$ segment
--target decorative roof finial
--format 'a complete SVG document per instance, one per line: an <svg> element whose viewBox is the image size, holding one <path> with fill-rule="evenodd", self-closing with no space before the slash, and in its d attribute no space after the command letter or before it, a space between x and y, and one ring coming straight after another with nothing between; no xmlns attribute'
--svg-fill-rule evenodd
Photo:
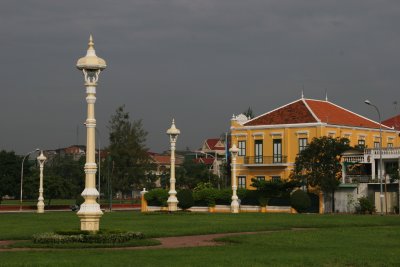
<svg viewBox="0 0 400 267"><path fill-rule="evenodd" d="M302 90L301 93L301 99L304 99L304 90Z"/></svg>
<svg viewBox="0 0 400 267"><path fill-rule="evenodd" d="M328 102L328 96L327 89L325 89L325 101Z"/></svg>
<svg viewBox="0 0 400 267"><path fill-rule="evenodd" d="M90 33L89 44L88 42L89 48L90 49L94 49L94 44L92 35Z"/></svg>

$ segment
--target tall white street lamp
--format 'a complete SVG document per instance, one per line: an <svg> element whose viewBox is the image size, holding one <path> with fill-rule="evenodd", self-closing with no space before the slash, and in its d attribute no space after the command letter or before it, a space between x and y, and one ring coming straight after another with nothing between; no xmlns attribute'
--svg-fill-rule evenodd
<svg viewBox="0 0 400 267"><path fill-rule="evenodd" d="M382 173L383 164L382 155L382 130L381 117L380 112L377 106L373 104L368 100L365 100L365 104L369 105L375 108L378 114L380 129L379 127L380 135L380 143L379 147L380 163L379 173L380 191L380 203L381 215L383 215L383 206L384 196L383 192ZM385 201L386 203L386 198Z"/></svg>
<svg viewBox="0 0 400 267"><path fill-rule="evenodd" d="M37 206L37 213L44 213L44 206L43 187L43 174L44 164L47 159L44 155L42 150L41 153L37 158L40 168L40 177L39 190L39 194Z"/></svg>
<svg viewBox="0 0 400 267"><path fill-rule="evenodd" d="M168 205L168 210L171 211L177 211L177 208L178 200L176 196L177 193L175 189L175 181L176 183L175 174L175 155L176 143L179 133L180 135L180 130L176 128L175 123L173 118L171 128L168 129L166 133L168 134L170 138L171 150L171 158L170 179L170 184L169 197L167 201Z"/></svg>
<svg viewBox="0 0 400 267"><path fill-rule="evenodd" d="M234 213L239 213L239 206L237 192L236 173L236 161L239 150L236 145L237 144L233 144L230 150L232 157L232 168L231 177L232 193L231 212Z"/></svg>
<svg viewBox="0 0 400 267"><path fill-rule="evenodd" d="M24 166L24 162L27 157L31 154L40 150L39 148L36 149L27 153L24 157L22 161L21 167L21 171L20 188L20 211L22 211L23 192L23 182Z"/></svg>
<svg viewBox="0 0 400 267"><path fill-rule="evenodd" d="M103 214L98 203L96 202L96 198L100 195L96 188L96 175L97 167L95 157L95 134L96 124L95 113L96 91L96 87L100 72L106 68L106 61L96 56L92 36L90 36L89 45L86 56L79 59L77 63L77 68L83 72L84 76L86 90L87 114L87 118L85 123L87 131L86 156L85 171L85 188L81 195L85 200L76 214L80 217L81 225L81 230L90 231L98 231L100 218Z"/></svg>

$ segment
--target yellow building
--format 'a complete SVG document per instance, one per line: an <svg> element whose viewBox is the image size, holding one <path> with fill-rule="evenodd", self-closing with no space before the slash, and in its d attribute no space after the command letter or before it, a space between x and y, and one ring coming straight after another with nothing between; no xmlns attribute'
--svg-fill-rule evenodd
<svg viewBox="0 0 400 267"><path fill-rule="evenodd" d="M295 159L298 153L310 143L314 137L329 136L335 138L348 137L351 146L359 145L368 148L379 147L379 123L357 114L326 100L316 100L302 98L249 120L244 115L234 116L231 120L231 135L232 141L239 149L236 171L238 188L251 188L251 178L270 180L279 179L287 179L294 166ZM399 147L398 132L386 126L382 126L382 147Z"/></svg>

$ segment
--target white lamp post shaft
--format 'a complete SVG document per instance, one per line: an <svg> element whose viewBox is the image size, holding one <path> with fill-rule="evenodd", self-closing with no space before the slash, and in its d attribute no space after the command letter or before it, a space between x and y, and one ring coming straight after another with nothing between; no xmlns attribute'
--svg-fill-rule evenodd
<svg viewBox="0 0 400 267"><path fill-rule="evenodd" d="M94 44L91 36L90 35L89 46L86 56L78 60L77 68L83 71L86 89L87 115L86 123L85 123L87 131L86 155L85 172L85 188L81 195L82 195L85 200L77 213L81 220L81 230L92 231L98 231L100 218L103 214L98 203L95 201L99 197L99 193L96 188L96 175L97 167L95 159L95 134L96 124L95 113L96 91L97 83L101 70L105 69L106 65L104 60L96 56L94 48Z"/></svg>
<svg viewBox="0 0 400 267"><path fill-rule="evenodd" d="M44 213L44 206L43 187L43 174L44 164L47 158L43 155L43 151L41 151L41 153L39 157L37 159L39 163L40 169L40 175L39 190L39 194L37 206L37 213Z"/></svg>
<svg viewBox="0 0 400 267"><path fill-rule="evenodd" d="M230 150L232 157L232 172L231 177L232 193L231 212L234 213L239 213L239 205L237 193L236 174L236 160L238 152L238 149L234 143Z"/></svg>
<svg viewBox="0 0 400 267"><path fill-rule="evenodd" d="M174 120L173 119L171 128L167 130L167 134L170 136L171 152L171 158L170 179L170 184L169 197L167 201L168 205L168 210L172 212L177 211L178 207L177 208L178 200L176 196L177 193L175 189L175 185L176 181L175 176L175 156L176 142L177 138L180 133L180 132L175 126Z"/></svg>

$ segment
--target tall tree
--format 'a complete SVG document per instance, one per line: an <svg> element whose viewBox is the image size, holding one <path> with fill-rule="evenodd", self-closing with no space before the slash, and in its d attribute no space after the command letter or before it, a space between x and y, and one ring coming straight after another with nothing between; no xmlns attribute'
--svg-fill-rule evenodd
<svg viewBox="0 0 400 267"><path fill-rule="evenodd" d="M248 107L248 108L243 114L247 117L251 119L253 119L255 116L253 111L251 107Z"/></svg>
<svg viewBox="0 0 400 267"><path fill-rule="evenodd" d="M340 158L342 153L350 148L348 139L344 138L338 139L332 139L334 138L324 136L319 138L314 138L310 144L296 157L295 163L295 167L292 174L292 178L301 182L302 184L318 188L326 193L331 193L332 197L332 213L335 209L334 204L334 194L340 182L341 172Z"/></svg>
<svg viewBox="0 0 400 267"><path fill-rule="evenodd" d="M124 110L124 106L117 107L117 109L115 114L111 117L108 127L110 131L109 136L110 144L109 149L109 154L113 162L113 174L114 178L112 183L114 191L120 191L124 193L128 193L133 189L138 189L147 184L152 177L149 173L152 168L152 165L145 144L147 133L143 128L141 120L130 121L129 113Z"/></svg>
<svg viewBox="0 0 400 267"><path fill-rule="evenodd" d="M181 189L185 188L192 189L196 187L200 183L210 183L214 186L217 186L218 182L218 176L214 175L206 165L201 163L197 163L191 158L186 158L182 165L176 169L176 186Z"/></svg>
<svg viewBox="0 0 400 267"><path fill-rule="evenodd" d="M18 156L12 151L9 152L1 149L0 154L0 202L2 196L7 195L15 197L19 195L20 181L21 169L21 165L22 157ZM29 170L30 163L26 159L24 166L24 173L27 174Z"/></svg>

